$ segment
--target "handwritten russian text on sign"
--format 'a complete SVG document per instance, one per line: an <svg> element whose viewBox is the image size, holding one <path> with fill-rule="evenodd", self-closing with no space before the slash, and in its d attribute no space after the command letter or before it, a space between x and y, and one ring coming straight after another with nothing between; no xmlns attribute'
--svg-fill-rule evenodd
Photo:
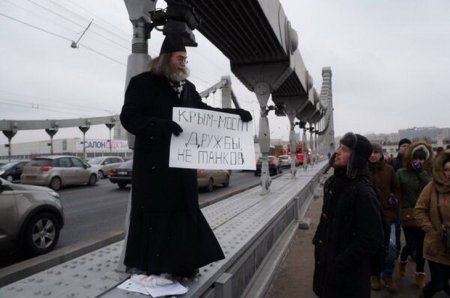
<svg viewBox="0 0 450 298"><path fill-rule="evenodd" d="M242 122L239 116L232 114L199 109L187 108L173 108L173 120L182 127L183 131L178 137L173 135L171 140L169 166L181 168L214 169L244 169L255 170L255 156L253 138L253 126L252 122Z"/></svg>

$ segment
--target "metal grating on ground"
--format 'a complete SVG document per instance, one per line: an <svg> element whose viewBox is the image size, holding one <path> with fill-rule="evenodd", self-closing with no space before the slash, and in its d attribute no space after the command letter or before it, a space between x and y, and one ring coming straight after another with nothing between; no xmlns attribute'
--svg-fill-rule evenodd
<svg viewBox="0 0 450 298"><path fill-rule="evenodd" d="M123 240L72 260L6 286L0 289L0 297L4 298L21 297L25 298L32 297L93 297L108 290L110 288L114 287L128 276L128 274L119 273L113 270L117 267L123 244Z"/></svg>

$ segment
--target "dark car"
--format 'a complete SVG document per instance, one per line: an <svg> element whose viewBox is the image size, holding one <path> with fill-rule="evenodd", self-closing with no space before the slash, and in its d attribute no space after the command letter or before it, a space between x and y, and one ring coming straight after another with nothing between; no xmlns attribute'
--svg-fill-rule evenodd
<svg viewBox="0 0 450 298"><path fill-rule="evenodd" d="M133 161L134 160L129 160L123 163L118 167L109 171L108 176L109 180L113 183L117 183L119 188L124 189L125 189L127 185L132 183Z"/></svg>
<svg viewBox="0 0 450 298"><path fill-rule="evenodd" d="M46 253L52 250L56 245L58 241L60 232L64 225L64 217L63 208L57 193L51 189L46 187L18 184L14 184L0 178L0 251L11 251L15 249L33 255L38 255Z"/></svg>
<svg viewBox="0 0 450 298"><path fill-rule="evenodd" d="M274 156L269 156L267 157L268 161L269 169L269 174L272 175L276 175L282 172L281 164L279 163L278 159ZM261 175L262 157L259 157L256 163L256 171L254 172L255 176Z"/></svg>
<svg viewBox="0 0 450 298"><path fill-rule="evenodd" d="M23 167L28 161L28 160L24 161L17 161L8 163L1 166L0 167L0 177L10 182L19 181L21 176Z"/></svg>

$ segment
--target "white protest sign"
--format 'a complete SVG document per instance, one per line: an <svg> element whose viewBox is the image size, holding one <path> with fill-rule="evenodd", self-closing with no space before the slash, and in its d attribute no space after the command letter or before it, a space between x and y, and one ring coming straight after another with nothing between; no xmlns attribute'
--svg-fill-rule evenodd
<svg viewBox="0 0 450 298"><path fill-rule="evenodd" d="M254 134L252 122L242 122L239 116L232 114L199 109L175 107L173 109L173 121L177 122L182 128L183 132L178 136L172 135L170 149L169 167L203 169L242 169L255 170Z"/></svg>

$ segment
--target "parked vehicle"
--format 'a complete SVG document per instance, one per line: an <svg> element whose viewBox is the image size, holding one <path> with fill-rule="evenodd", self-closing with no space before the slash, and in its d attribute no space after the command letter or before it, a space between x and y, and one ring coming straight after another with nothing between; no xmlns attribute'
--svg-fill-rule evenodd
<svg viewBox="0 0 450 298"><path fill-rule="evenodd" d="M291 165L291 159L289 155L280 155L279 158L280 166L283 168L289 168Z"/></svg>
<svg viewBox="0 0 450 298"><path fill-rule="evenodd" d="M207 169L209 170L202 169L197 170L197 174L198 188L201 189L205 189L209 192L213 191L215 186L221 185L228 188L230 181L230 176L231 172L227 170L219 169Z"/></svg>
<svg viewBox="0 0 450 298"><path fill-rule="evenodd" d="M132 183L133 161L134 160L128 160L120 165L118 168L113 169L109 171L108 176L109 180L113 183L117 183L118 187L122 189L125 189L127 185Z"/></svg>
<svg viewBox="0 0 450 298"><path fill-rule="evenodd" d="M282 172L281 165L279 162L279 160L274 156L268 156L269 173L270 175L274 175L278 174ZM262 159L262 157L259 157L256 163L256 169L254 173L256 177L257 176L261 175Z"/></svg>
<svg viewBox="0 0 450 298"><path fill-rule="evenodd" d="M92 167L92 168L96 170L100 179L107 178L107 173L108 175L109 171L118 167L124 162L123 158L119 156L103 156L99 157L95 157L88 160L88 162Z"/></svg>
<svg viewBox="0 0 450 298"><path fill-rule="evenodd" d="M17 184L12 183L0 178L0 250L5 251L20 250L33 255L37 255L46 253L52 250L56 245L59 239L60 231L64 225L64 217L63 208L57 193L51 189L46 187Z"/></svg>
<svg viewBox="0 0 450 298"><path fill-rule="evenodd" d="M295 150L294 155L296 159L296 166L301 165L303 165L304 161L304 151L303 146L299 144L300 145L297 145ZM291 146L287 145L286 153L289 155L290 153L290 147Z"/></svg>
<svg viewBox="0 0 450 298"><path fill-rule="evenodd" d="M222 185L226 188L230 182L230 176L231 172L227 170L197 170L198 182L198 188L203 188L210 192L213 191L215 186ZM134 161L130 160L125 162L117 168L112 170L108 173L108 177L111 182L117 184L119 188L124 189L130 184L132 183L133 169L133 162Z"/></svg>
<svg viewBox="0 0 450 298"><path fill-rule="evenodd" d="M25 160L23 161L17 161L8 163L4 165L0 166L0 177L10 182L19 181L21 176L23 167L30 160Z"/></svg>
<svg viewBox="0 0 450 298"><path fill-rule="evenodd" d="M27 184L48 186L55 190L59 190L62 186L81 184L95 185L98 179L97 175L97 171L77 157L71 156L43 156L34 158L23 167L21 178L21 184Z"/></svg>

